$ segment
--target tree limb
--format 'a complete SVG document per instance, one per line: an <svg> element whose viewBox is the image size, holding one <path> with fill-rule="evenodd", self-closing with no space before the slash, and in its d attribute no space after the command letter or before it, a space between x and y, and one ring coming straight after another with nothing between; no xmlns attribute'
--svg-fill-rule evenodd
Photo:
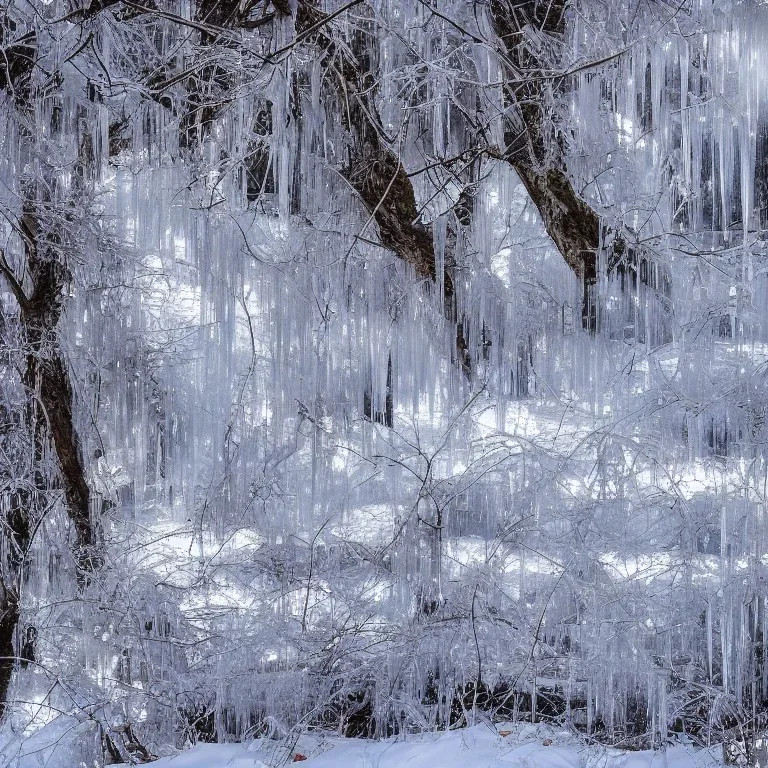
<svg viewBox="0 0 768 768"><path fill-rule="evenodd" d="M495 33L504 45L506 62L516 73L525 71L530 77L514 79L514 84L507 83L505 89L507 97L516 107L520 114L522 129L510 120L505 131L505 150L503 157L517 173L537 208L547 231L569 266L583 281L592 282L596 277L601 225L600 217L576 192L567 175L564 157L551 115L547 114L549 78L537 78L536 74L546 70L540 51L531 44L530 29L535 29L557 39L564 35L567 0L552 0L546 3L529 0L514 3L509 0L491 0L490 11Z"/></svg>
<svg viewBox="0 0 768 768"><path fill-rule="evenodd" d="M359 196L377 224L381 243L414 269L417 275L433 284L437 282L437 269L431 227L419 223L420 216L412 183L400 159L383 139L372 94L373 76L363 59L363 53L338 45L325 30L329 18L306 0L300 0L296 18L297 37L308 39L320 49L327 64L337 75L337 97L346 101L347 108L342 110L342 120L351 138L349 163L341 171ZM454 278L447 266L443 274L444 313L449 322L456 324L455 348L458 362L467 375L471 375L471 358L461 319L456 314Z"/></svg>

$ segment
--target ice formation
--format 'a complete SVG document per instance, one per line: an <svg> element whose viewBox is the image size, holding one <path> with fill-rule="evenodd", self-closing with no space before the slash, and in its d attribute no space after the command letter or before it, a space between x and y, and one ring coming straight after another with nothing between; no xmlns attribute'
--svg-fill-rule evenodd
<svg viewBox="0 0 768 768"><path fill-rule="evenodd" d="M6 262L23 283L28 255L17 224L26 198L38 201L40 219L66 231L58 257L68 264L64 317L56 330L73 380L73 415L86 458L92 513L103 539L104 565L76 600L66 512L51 457L34 458L51 475L22 590L22 624L37 627L39 667L19 670L16 691L35 691L29 713L91 707L144 730L147 743L217 734L222 739L321 722L371 735L448 725L492 700L503 716L564 719L614 742L663 744L675 730L712 740L760 717L768 699L766 557L766 441L768 133L763 92L767 8L759 2L573 2L551 75L553 131L575 189L602 218L604 249L598 256L595 333L582 327L583 286L553 245L519 179L499 154L511 110L500 84L511 76L483 5L461 1L325 3L333 49L297 28L279 4L249 3L251 26L203 21L194 2L168 0L151 13L130 2L102 9L51 1L39 12L20 0L11 6L5 41L36 31L39 56L26 106L7 87L0 107L3 245ZM435 281L380 243L381 222L355 191L384 164L364 146L357 167L339 89L350 61L369 70L367 114L413 187L419 219L407 223L433 237ZM25 398L17 369L25 353L13 291L4 286L3 393L11 411ZM3 476L22 473L19 455L5 452ZM472 372L457 364L457 318ZM455 285L455 315L446 304L446 274ZM620 235L627 244L620 265L613 244ZM46 695L45 680L64 681Z"/></svg>

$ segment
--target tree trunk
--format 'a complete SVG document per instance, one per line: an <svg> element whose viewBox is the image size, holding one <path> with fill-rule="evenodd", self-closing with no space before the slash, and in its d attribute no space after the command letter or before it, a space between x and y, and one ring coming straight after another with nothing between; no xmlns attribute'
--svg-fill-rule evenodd
<svg viewBox="0 0 768 768"><path fill-rule="evenodd" d="M24 568L30 541L30 514L33 510L33 500L30 493L24 491L9 494L9 508L5 513L4 554L0 579L0 719L5 714L7 705L7 696L18 656L18 639L17 634L20 616L19 594L24 575Z"/></svg>
<svg viewBox="0 0 768 768"><path fill-rule="evenodd" d="M503 157L517 173L539 213L546 230L568 265L584 285L582 316L584 328L595 331L598 322L595 289L601 235L607 229L598 213L577 194L568 176L563 148L565 140L552 113L553 100L564 93L568 76L553 74L566 33L566 11L570 0L490 0L490 13L495 33L503 44L510 77L505 87L507 101L516 107L516 113L507 123ZM669 310L670 282L667 267L658 264L658 270L651 269L650 258L629 245L622 232L616 232L607 267L647 286L657 293L661 310L659 327L636 329L639 336L650 334L652 343L664 343L672 337L664 316Z"/></svg>
<svg viewBox="0 0 768 768"><path fill-rule="evenodd" d="M377 226L381 244L413 268L418 276L433 286L437 281L437 268L431 227L420 223L414 188L400 159L383 140L373 96L375 78L366 34L358 32L352 46L339 46L326 30L329 18L306 0L300 0L296 17L297 36L312 41L320 50L324 62L335 76L337 86L335 96L341 106L341 119L350 136L349 160L341 172L359 196ZM446 254L443 282L444 313L447 321L455 328L455 361L469 377L472 371L472 361L461 318L457 317L454 277L449 265L453 262L452 254ZM463 206L466 202L462 196L458 204Z"/></svg>
<svg viewBox="0 0 768 768"><path fill-rule="evenodd" d="M99 567L100 559L95 551L96 535L90 511L90 494L80 442L73 418L73 398L69 371L58 341L58 326L63 308L64 289L71 279L69 271L55 251L56 237L54 232L41 233L35 206L29 202L21 219L21 230L24 238L27 268L32 280L32 293L19 301L22 327L28 349L24 382L36 408L35 419L39 432L38 441L50 440L54 450L62 480L68 514L76 536L75 559L81 581L90 572Z"/></svg>
<svg viewBox="0 0 768 768"><path fill-rule="evenodd" d="M63 486L66 510L75 534L74 556L79 586L84 587L90 574L101 565L95 528L90 512L90 493L79 437L74 423L72 389L69 372L58 341L58 326L63 306L64 290L71 277L56 250L55 233L41 233L36 206L28 199L19 223L19 230L24 243L26 273L32 289L27 293L0 251L0 271L18 304L22 342L26 350L26 365L22 378L27 400L26 423L34 448L31 485L35 488L14 493L5 512L4 543L5 556L0 577L0 715L6 711L8 690L18 656L18 625L20 617L20 594L24 581L24 571L33 533L47 504L41 502L56 485L55 474L59 475ZM57 466L52 469L44 465L51 445Z"/></svg>
<svg viewBox="0 0 768 768"><path fill-rule="evenodd" d="M529 30L534 29L547 34L553 47L561 45L565 30L565 11L567 0L512 2L508 0L491 0L490 12L494 30L504 46L508 61L514 73L525 73L525 77L507 82L505 89L507 100L518 107L517 119L509 119L505 131L505 151L503 157L517 173L538 210L545 228L570 268L586 283L593 283L596 278L601 225L600 217L575 191L567 175L557 127L549 111L553 95L562 88L562 79L544 75L552 68L542 61L541 40L538 47L530 44ZM549 51L556 62L558 53Z"/></svg>
<svg viewBox="0 0 768 768"><path fill-rule="evenodd" d="M4 580L0 580L0 719L5 715L7 708L7 696L17 658L16 647L16 632L20 616L18 597L14 586L5 584Z"/></svg>

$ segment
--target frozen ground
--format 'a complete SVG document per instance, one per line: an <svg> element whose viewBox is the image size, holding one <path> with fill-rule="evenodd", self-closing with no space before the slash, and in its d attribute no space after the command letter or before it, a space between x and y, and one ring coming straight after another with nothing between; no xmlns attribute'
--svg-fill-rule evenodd
<svg viewBox="0 0 768 768"><path fill-rule="evenodd" d="M242 744L202 745L152 763L153 768L275 768L306 756L307 768L509 768L719 768L722 764L720 747L706 750L685 746L674 746L658 751L628 752L596 746L588 746L576 736L564 731L544 726L516 725L490 727L479 725L471 728L444 733L385 740L378 742L313 735L303 736L291 747L276 741L262 740ZM0 751L0 765L4 768L101 768L100 763L87 754L95 746L97 731L91 724L75 722L60 718L27 740L6 739Z"/></svg>

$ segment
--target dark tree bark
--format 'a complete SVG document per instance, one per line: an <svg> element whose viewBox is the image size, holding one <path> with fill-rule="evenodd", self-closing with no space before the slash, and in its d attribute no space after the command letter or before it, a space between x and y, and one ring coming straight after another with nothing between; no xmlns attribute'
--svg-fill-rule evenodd
<svg viewBox="0 0 768 768"><path fill-rule="evenodd" d="M21 327L27 352L23 381L30 399L30 422L34 425L36 458L42 461L47 441L53 447L63 487L67 510L76 538L75 560L82 571L92 571L100 563L95 548L97 538L90 512L90 491L78 433L74 424L72 388L69 371L58 341L58 327L63 307L64 291L71 279L70 271L55 252L54 233L40 233L39 219L32 204L28 204L20 220L20 231L24 241L27 272L32 288L28 295L3 259L0 268L12 290L19 305ZM40 491L47 490L52 478L46 477L42 467L37 467L35 484Z"/></svg>
<svg viewBox="0 0 768 768"><path fill-rule="evenodd" d="M375 80L367 35L361 30L350 47L337 45L327 28L330 17L305 0L300 0L296 16L297 39L313 42L320 51L326 66L335 76L335 96L341 105L340 111L343 124L350 136L349 159L342 172L364 204L377 226L381 244L413 268L418 276L433 286L437 281L437 268L431 227L418 222L419 214L413 186L400 159L384 140L373 95ZM444 311L447 320L456 327L455 341L456 361L468 377L472 371L472 361L461 318L457 317L454 280L450 266L452 259L449 254L443 276Z"/></svg>
<svg viewBox="0 0 768 768"><path fill-rule="evenodd" d="M23 577L23 570L30 539L30 507L32 500L29 493L17 492L10 496L10 508L5 517L5 554L0 577L0 719L6 713L7 695L17 660L17 630L20 618L19 590Z"/></svg>
<svg viewBox="0 0 768 768"><path fill-rule="evenodd" d="M0 719L4 716L7 710L7 696L16 663L16 631L20 616L18 598L15 588L0 583L0 633Z"/></svg>
<svg viewBox="0 0 768 768"><path fill-rule="evenodd" d="M21 321L28 347L25 383L36 402L37 409L36 420L48 434L53 445L61 473L68 511L76 534L78 562L86 566L94 554L90 551L96 539L90 516L90 495L79 437L75 428L72 411L72 390L68 369L58 342L58 327L63 307L63 291L72 279L69 271L54 250L54 233L41 233L38 217L32 205L28 206L21 219L21 230L25 245L27 271L31 278L32 293L20 301Z"/></svg>
<svg viewBox="0 0 768 768"><path fill-rule="evenodd" d="M26 424L34 449L34 463L29 487L14 493L6 510L4 524L4 559L0 576L0 715L5 712L9 684L20 652L33 653L29 633L19 639L20 597L27 557L34 533L43 514L46 495L60 484L63 488L66 510L75 535L74 554L79 585L84 587L89 575L101 565L95 525L90 515L90 491L79 438L73 415L73 391L68 367L59 343L59 323L63 308L65 290L72 279L62 253L60 238L53 225L43 228L45 209L31 191L25 200L17 228L24 247L24 272L16 275L0 250L0 274L18 304L21 340L27 355L21 381L26 391ZM14 95L18 111L31 115L35 106L30 102L30 85L37 55L37 37L29 32L5 50L4 62L0 67L0 87ZM79 184L90 160L90 143L81 148L82 157L75 169ZM52 447L56 467L43 466ZM95 4L106 7L109 2Z"/></svg>
<svg viewBox="0 0 768 768"><path fill-rule="evenodd" d="M24 249L24 274L16 276L0 251L0 271L19 306L20 326L27 352L23 381L29 393L32 412L29 421L35 425L36 450L42 455L45 441L49 441L54 450L68 512L76 538L76 561L81 573L91 572L100 565L96 528L90 514L90 492L80 440L73 417L73 391L68 367L59 343L58 328L64 304L64 293L72 278L63 253L62 237L47 212L50 203L38 199L34 190L27 194L18 226ZM0 65L0 86L18 95L29 86L37 55L37 39L33 32L22 37L24 44L12 46L13 57L9 59L6 49L5 68ZM83 21L116 6L132 7L137 4L115 0L92 0L87 7L74 10L62 21ZM81 187L91 172L94 149L88 135L81 143L79 157L73 169L75 187ZM16 99L18 110L31 116L34 104ZM138 13L154 7L154 0L138 5ZM39 477L38 490L46 489L50 478ZM49 128L53 136L58 131L54 117ZM62 220L66 221L72 212L64 211Z"/></svg>
<svg viewBox="0 0 768 768"><path fill-rule="evenodd" d="M25 207L19 227L24 243L26 268L31 290L27 294L0 252L0 269L18 304L22 340L27 351L22 381L27 394L27 423L34 446L34 465L30 482L34 490L26 489L13 493L4 520L5 556L0 577L0 716L4 710L8 689L17 658L20 589L24 581L24 571L34 529L39 524L44 504L40 502L58 481L49 474L49 469L57 470L64 493L66 508L75 536L73 551L79 584L83 586L89 577L101 564L95 525L90 513L90 494L80 441L73 418L72 388L68 368L58 341L58 326L63 306L64 290L70 280L69 272L56 253L53 233L41 233L37 214L31 202ZM48 468L43 464L51 446L58 467Z"/></svg>
<svg viewBox="0 0 768 768"><path fill-rule="evenodd" d="M562 89L562 78L548 76L549 69L541 59L541 32L546 33L549 42L548 53L557 61L557 47L561 45L565 30L567 0L513 2L509 0L490 0L490 13L495 32L503 44L511 80L504 88L508 102L517 107L517 114L506 122L504 158L515 170L540 214L544 226L568 265L584 283L586 287L594 283L597 273L597 252L600 246L601 221L599 216L575 191L568 177L557 126L550 112L552 96ZM585 301L584 322L591 327L595 319L589 316L588 301ZM538 32L538 43L532 43L531 30Z"/></svg>
<svg viewBox="0 0 768 768"><path fill-rule="evenodd" d="M312 41L320 50L325 64L336 76L336 96L340 103L340 117L350 136L349 160L342 172L372 215L377 225L382 245L413 267L419 277L435 282L437 277L431 228L416 223L419 215L412 184L399 158L383 140L372 92L374 77L371 69L365 36L360 32L352 48L338 46L323 24L328 17L308 2L301 0L297 9L296 28L298 37ZM445 293L448 298L453 296L453 278L447 270L444 276Z"/></svg>
<svg viewBox="0 0 768 768"><path fill-rule="evenodd" d="M9 36L9 31L0 27L0 43L3 47L3 54L0 58L0 89L12 91L17 104L28 103L30 74L33 66L37 48L37 35L33 30L9 41L6 46L5 41Z"/></svg>
<svg viewBox="0 0 768 768"><path fill-rule="evenodd" d="M594 294L601 234L607 230L599 215L575 190L568 175L563 147L564 139L552 111L553 101L564 93L568 76L552 72L552 65L557 63L566 32L566 14L569 0L491 0L489 10L495 33L503 45L509 78L505 90L508 103L517 110L507 122L503 157L517 173L539 213L546 230L568 265L581 280L584 287L582 318L584 327L594 331L597 327L597 308ZM662 296L662 307L666 310L671 287L667 270L659 265L654 269L649 258L629 245L622 232L614 233L607 267L620 273L624 289L639 281ZM662 321L661 328L652 329L657 342L668 340L669 332Z"/></svg>

